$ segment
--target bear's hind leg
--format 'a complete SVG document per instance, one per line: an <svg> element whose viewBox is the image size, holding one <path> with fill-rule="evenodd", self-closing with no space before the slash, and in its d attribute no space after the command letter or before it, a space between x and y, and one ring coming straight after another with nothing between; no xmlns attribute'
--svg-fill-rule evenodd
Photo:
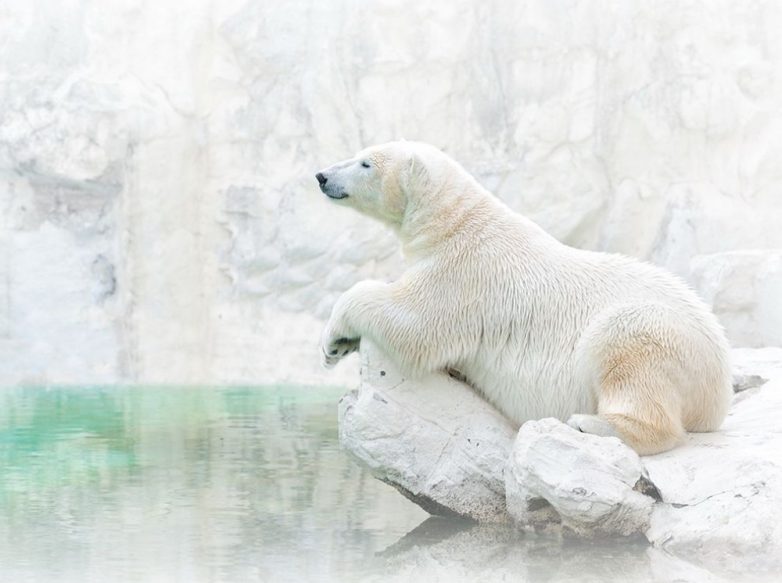
<svg viewBox="0 0 782 583"><path fill-rule="evenodd" d="M681 365L669 350L661 350L660 344L646 340L626 343L609 358L601 359L601 372L597 380L597 415L572 415L568 421L569 425L583 432L605 436L618 436L641 455L651 455L672 449L679 443L684 434L681 411L681 399L677 383L684 383Z"/></svg>

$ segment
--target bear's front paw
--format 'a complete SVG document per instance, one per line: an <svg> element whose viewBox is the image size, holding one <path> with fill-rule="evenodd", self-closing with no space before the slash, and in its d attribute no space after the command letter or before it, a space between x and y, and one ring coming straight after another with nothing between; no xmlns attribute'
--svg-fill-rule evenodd
<svg viewBox="0 0 782 583"><path fill-rule="evenodd" d="M358 350L360 343L360 338L347 338L341 337L324 342L321 348L322 353L321 357L323 366L327 368L331 368L337 364L340 360L349 354Z"/></svg>

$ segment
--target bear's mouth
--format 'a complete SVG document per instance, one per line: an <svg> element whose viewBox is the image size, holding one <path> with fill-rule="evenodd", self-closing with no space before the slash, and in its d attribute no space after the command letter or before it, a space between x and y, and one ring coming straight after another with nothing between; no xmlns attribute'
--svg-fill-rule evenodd
<svg viewBox="0 0 782 583"><path fill-rule="evenodd" d="M330 198L336 200L344 199L348 197L348 193L344 191L335 192L336 189L334 185L327 183L327 181L324 177L323 181L319 179L319 183L320 190Z"/></svg>

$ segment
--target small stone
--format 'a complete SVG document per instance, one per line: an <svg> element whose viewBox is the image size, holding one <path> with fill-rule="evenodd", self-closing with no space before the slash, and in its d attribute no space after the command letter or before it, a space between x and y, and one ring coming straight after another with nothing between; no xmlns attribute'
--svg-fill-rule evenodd
<svg viewBox="0 0 782 583"><path fill-rule="evenodd" d="M636 453L617 438L584 434L555 419L525 422L518 434L506 474L506 491L509 512L522 527L536 529L541 527L539 514L529 509L535 507L532 501L544 499L556 514L555 521L568 530L578 534L597 532L624 535L639 533L647 529L654 499L634 489L645 473L641 461ZM550 512L542 518L545 524L553 519Z"/></svg>

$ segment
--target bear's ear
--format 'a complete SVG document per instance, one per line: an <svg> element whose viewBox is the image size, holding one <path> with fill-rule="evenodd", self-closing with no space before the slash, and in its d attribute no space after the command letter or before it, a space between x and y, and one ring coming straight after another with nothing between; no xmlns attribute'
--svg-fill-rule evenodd
<svg viewBox="0 0 782 583"><path fill-rule="evenodd" d="M424 190L428 181L428 173L425 165L416 153L412 153L410 159L404 163L400 178L400 187L408 200L416 193Z"/></svg>

